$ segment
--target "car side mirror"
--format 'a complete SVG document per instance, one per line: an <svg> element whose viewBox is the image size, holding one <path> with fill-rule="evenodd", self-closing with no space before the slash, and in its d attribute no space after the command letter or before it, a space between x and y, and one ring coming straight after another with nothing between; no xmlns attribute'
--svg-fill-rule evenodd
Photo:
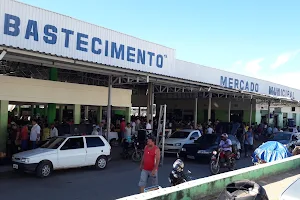
<svg viewBox="0 0 300 200"><path fill-rule="evenodd" d="M190 140L195 140L195 137L190 137Z"/></svg>

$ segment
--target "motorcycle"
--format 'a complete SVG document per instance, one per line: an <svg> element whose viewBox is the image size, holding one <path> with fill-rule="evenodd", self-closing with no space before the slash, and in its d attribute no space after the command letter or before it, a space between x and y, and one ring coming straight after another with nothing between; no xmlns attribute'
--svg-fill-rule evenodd
<svg viewBox="0 0 300 200"><path fill-rule="evenodd" d="M179 184L193 180L195 179L192 176L192 175L191 171L184 172L184 163L181 159L177 159L173 164L173 168L170 174L168 179L171 186L175 186Z"/></svg>
<svg viewBox="0 0 300 200"><path fill-rule="evenodd" d="M220 149L217 151L213 151L210 163L210 170L213 175L215 175L219 173L221 168L227 168L230 170L234 170L236 166L236 154L234 153L230 153L232 154L228 156L228 160L230 160L226 162L226 157L225 152Z"/></svg>
<svg viewBox="0 0 300 200"><path fill-rule="evenodd" d="M130 143L125 140L123 144L123 152L121 154L122 158L125 159L131 158L133 162L140 162L142 158L143 154L143 150L140 144L134 136L132 139L132 142Z"/></svg>

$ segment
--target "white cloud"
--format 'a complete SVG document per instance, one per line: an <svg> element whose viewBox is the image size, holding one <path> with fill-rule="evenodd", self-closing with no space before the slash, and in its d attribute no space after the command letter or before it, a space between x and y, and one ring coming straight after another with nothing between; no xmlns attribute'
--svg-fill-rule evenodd
<svg viewBox="0 0 300 200"><path fill-rule="evenodd" d="M244 69L246 73L249 73L253 75L256 75L261 69L260 63L265 60L263 59L265 58L261 58L259 59L258 59L251 61L247 63L246 64Z"/></svg>
<svg viewBox="0 0 300 200"><path fill-rule="evenodd" d="M278 56L276 60L270 67L272 69L276 69L282 65L283 65L296 56L300 51L300 50L297 50L295 51L284 53Z"/></svg>

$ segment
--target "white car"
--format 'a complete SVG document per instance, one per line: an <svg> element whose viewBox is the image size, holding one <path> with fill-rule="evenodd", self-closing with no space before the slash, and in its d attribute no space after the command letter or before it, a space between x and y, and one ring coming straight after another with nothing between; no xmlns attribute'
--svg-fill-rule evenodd
<svg viewBox="0 0 300 200"><path fill-rule="evenodd" d="M37 176L42 177L48 177L53 170L82 167L89 166L94 166L99 169L103 169L106 168L107 164L110 159L111 147L107 140L101 136L93 135L87 135L85 136L78 136L56 137L51 139L39 148L19 153L13 155L12 159L13 163L13 169L22 171L27 172L35 172Z"/></svg>
<svg viewBox="0 0 300 200"><path fill-rule="evenodd" d="M195 130L185 129L184 130L180 130L175 132L168 138L165 141L164 149L165 153L179 153L181 150L183 145L186 144L191 144L200 137L201 137L201 133L199 130ZM160 148L162 148L162 145L160 145Z"/></svg>

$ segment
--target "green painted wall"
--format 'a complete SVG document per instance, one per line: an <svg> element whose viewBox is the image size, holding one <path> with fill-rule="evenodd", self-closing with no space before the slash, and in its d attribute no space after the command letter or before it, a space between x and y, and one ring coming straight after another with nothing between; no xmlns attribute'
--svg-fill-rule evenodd
<svg viewBox="0 0 300 200"><path fill-rule="evenodd" d="M243 122L247 122L246 123L250 122L250 111L244 111L243 114ZM252 123L256 122L256 111L252 111L252 117L251 121Z"/></svg>
<svg viewBox="0 0 300 200"><path fill-rule="evenodd" d="M48 106L47 112L48 122L49 124L53 123L56 118L56 104L52 103L49 103ZM49 75L49 80L53 81L57 81L58 79L58 72L57 68L50 68Z"/></svg>
<svg viewBox="0 0 300 200"><path fill-rule="evenodd" d="M58 79L58 72L57 68L50 68L49 73L49 80L53 81L57 81Z"/></svg>
<svg viewBox="0 0 300 200"><path fill-rule="evenodd" d="M47 115L48 119L48 124L54 123L54 121L56 118L56 104L50 103L48 105L48 112L47 110L48 117Z"/></svg>
<svg viewBox="0 0 300 200"><path fill-rule="evenodd" d="M197 113L197 122L199 123L203 123L204 121L204 110L198 110Z"/></svg>
<svg viewBox="0 0 300 200"><path fill-rule="evenodd" d="M223 122L228 122L228 111L222 110L215 110L215 119L217 119Z"/></svg>
<svg viewBox="0 0 300 200"><path fill-rule="evenodd" d="M7 101L1 100L0 103L0 152L5 152L6 148L7 133L8 117L8 108L9 102Z"/></svg>
<svg viewBox="0 0 300 200"><path fill-rule="evenodd" d="M130 107L126 107L125 116L125 121L128 123L132 122L131 121L131 108Z"/></svg>

